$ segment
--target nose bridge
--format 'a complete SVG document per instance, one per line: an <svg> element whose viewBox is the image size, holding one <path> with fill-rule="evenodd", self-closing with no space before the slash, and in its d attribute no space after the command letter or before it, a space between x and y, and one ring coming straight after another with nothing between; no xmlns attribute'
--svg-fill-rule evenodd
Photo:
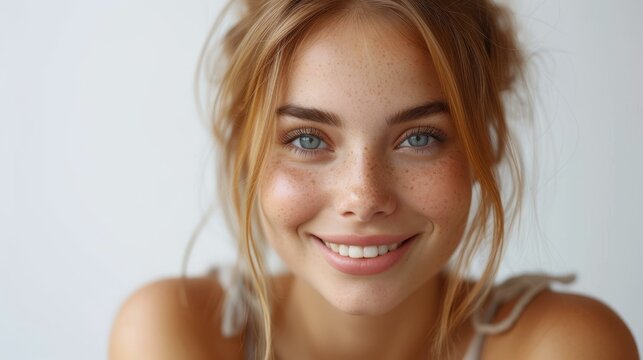
<svg viewBox="0 0 643 360"><path fill-rule="evenodd" d="M389 214L395 210L396 204L391 188L391 174L385 159L382 155L363 146L360 150L351 152L347 157L342 165L345 169L339 176L338 182L339 186L338 196L339 212L346 217L355 217L362 221L370 220L373 216Z"/></svg>

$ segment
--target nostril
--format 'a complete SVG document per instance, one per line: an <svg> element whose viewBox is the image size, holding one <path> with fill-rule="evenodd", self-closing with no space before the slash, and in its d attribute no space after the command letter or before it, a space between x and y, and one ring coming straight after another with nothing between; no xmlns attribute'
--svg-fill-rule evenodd
<svg viewBox="0 0 643 360"><path fill-rule="evenodd" d="M374 218L388 216L394 212L396 208L396 202L390 197L386 199L381 199L374 201L360 201L358 200L352 203L344 203L343 210L341 213L344 217L355 217L362 221L368 221Z"/></svg>

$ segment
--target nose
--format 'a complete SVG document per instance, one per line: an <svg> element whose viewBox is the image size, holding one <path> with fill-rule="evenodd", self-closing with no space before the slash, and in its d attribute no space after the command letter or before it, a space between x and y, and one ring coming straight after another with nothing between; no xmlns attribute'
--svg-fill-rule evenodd
<svg viewBox="0 0 643 360"><path fill-rule="evenodd" d="M342 217L356 220L362 222L367 222L379 217L386 217L395 211L397 204L392 187L390 172L382 161L364 155L360 155L342 165L347 170L338 172L336 200L337 210Z"/></svg>

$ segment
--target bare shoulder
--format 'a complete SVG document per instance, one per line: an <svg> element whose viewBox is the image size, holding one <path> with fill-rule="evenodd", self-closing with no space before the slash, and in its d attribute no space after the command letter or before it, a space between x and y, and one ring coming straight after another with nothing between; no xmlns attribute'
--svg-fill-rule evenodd
<svg viewBox="0 0 643 360"><path fill-rule="evenodd" d="M582 295L545 290L533 299L510 331L490 337L483 358L559 359L639 359L634 338L624 321L610 308L599 300ZM493 322L500 320L509 314L515 302L515 301L502 305Z"/></svg>
<svg viewBox="0 0 643 360"><path fill-rule="evenodd" d="M144 286L136 291L124 302L114 322L110 340L109 359L114 360L141 359L230 359L240 358L240 339L224 339L220 332L220 313L223 297L223 291L214 277L182 279L176 278L159 280Z"/></svg>

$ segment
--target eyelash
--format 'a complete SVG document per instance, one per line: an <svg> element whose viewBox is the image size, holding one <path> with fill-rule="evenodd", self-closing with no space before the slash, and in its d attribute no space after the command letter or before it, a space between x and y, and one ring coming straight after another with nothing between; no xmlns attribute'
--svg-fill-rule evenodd
<svg viewBox="0 0 643 360"><path fill-rule="evenodd" d="M317 137L328 145L328 143L321 131L315 128L299 128L282 135L280 139L283 145L296 153L305 157L311 157L321 150L317 149L307 150L293 145L292 142L303 135L311 135ZM417 135L427 135L440 143L446 141L446 134L441 130L433 127L425 126L414 128L405 132L396 146L398 149L400 144L407 140L412 136ZM427 151L427 148L435 146L430 144L420 148L410 147L413 151L419 153L423 153Z"/></svg>
<svg viewBox="0 0 643 360"><path fill-rule="evenodd" d="M427 135L432 138L436 141L440 143L444 142L446 139L446 134L442 130L432 127L426 126L422 126L408 130L403 134L402 139L395 148L398 148L400 144L407 140L412 136L417 135ZM413 151L418 153L422 153L426 152L428 148L435 146L430 144L422 147L409 147Z"/></svg>
<svg viewBox="0 0 643 360"><path fill-rule="evenodd" d="M284 134L281 138L281 142L288 148L293 151L298 155L306 157L311 157L315 155L319 150L307 150L293 145L292 142L303 135L311 135L316 137L327 143L323 134L318 129L312 128L299 128Z"/></svg>

